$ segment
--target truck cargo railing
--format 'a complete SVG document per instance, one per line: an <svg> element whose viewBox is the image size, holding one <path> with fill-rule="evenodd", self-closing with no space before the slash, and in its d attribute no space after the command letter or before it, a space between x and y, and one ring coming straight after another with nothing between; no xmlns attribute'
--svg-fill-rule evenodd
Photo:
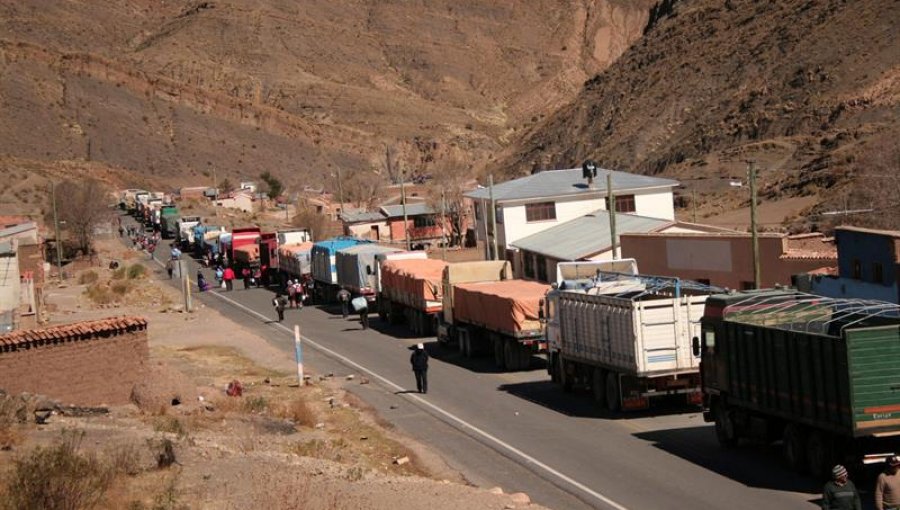
<svg viewBox="0 0 900 510"><path fill-rule="evenodd" d="M839 337L844 330L852 326L862 325L867 322L874 322L878 325L891 322L900 322L900 305L892 303L874 300L847 298L833 298L794 291L784 293L753 295L725 307L722 312L723 319L730 321L772 327L785 330Z"/></svg>
<svg viewBox="0 0 900 510"><path fill-rule="evenodd" d="M581 280L567 281L570 286L574 284L578 288L588 291L592 289L602 289L602 294L610 296L638 300L649 295L679 298L685 293L692 294L712 294L725 292L724 288L718 287L680 278L609 271L597 270L594 276ZM612 283L620 283L624 286L620 289L613 287L603 288ZM567 288L562 290L572 290ZM578 285L581 281L582 285Z"/></svg>

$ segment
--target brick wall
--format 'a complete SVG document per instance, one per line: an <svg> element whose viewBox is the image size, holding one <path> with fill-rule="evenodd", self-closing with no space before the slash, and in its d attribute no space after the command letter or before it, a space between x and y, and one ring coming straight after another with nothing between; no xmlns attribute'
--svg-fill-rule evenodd
<svg viewBox="0 0 900 510"><path fill-rule="evenodd" d="M78 405L121 404L128 402L134 385L142 380L148 363L149 353L145 319L137 317L121 317L112 319L84 322L38 329L20 331L0 336L0 387L10 393L28 392L45 395L65 403Z"/></svg>

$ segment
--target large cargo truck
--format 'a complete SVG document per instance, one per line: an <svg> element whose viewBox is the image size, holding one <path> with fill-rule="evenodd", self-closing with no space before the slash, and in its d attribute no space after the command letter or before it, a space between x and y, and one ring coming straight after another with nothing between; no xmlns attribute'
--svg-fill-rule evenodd
<svg viewBox="0 0 900 510"><path fill-rule="evenodd" d="M516 370L526 369L530 364L532 355L547 350L539 314L540 303L550 286L538 282L512 279L512 269L510 263L505 261L480 261L451 264L445 268L442 278L442 320L438 327L438 340L444 342L455 341L463 354L468 358L480 353L493 354L495 364L501 369Z"/></svg>
<svg viewBox="0 0 900 510"><path fill-rule="evenodd" d="M221 246L223 252L236 271L238 271L246 267L243 262L238 263L235 259L234 249L249 246L257 246L261 235L261 229L256 226L251 227L242 227L233 229L227 246ZM223 239L220 236L220 241Z"/></svg>
<svg viewBox="0 0 900 510"><path fill-rule="evenodd" d="M390 255L422 254L409 258L389 258L378 260L376 265L378 297L377 309L382 320L387 320L394 324L405 322L414 333L420 336L428 336L434 333L442 308L442 279L447 263L441 260L428 259L425 252L402 252Z"/></svg>
<svg viewBox="0 0 900 510"><path fill-rule="evenodd" d="M194 239L193 228L201 223L201 216L184 216L179 218L176 224L177 232L176 239L184 253L191 250Z"/></svg>
<svg viewBox="0 0 900 510"><path fill-rule="evenodd" d="M311 251L312 267L312 277L315 283L313 289L315 300L321 303L330 303L335 301L337 292L339 288L337 277L336 257L337 251L361 244L373 242L353 237L342 236L315 243Z"/></svg>
<svg viewBox="0 0 900 510"><path fill-rule="evenodd" d="M690 404L700 405L702 397L699 370L699 357L692 354L692 337L699 333L705 302L712 291L710 287L670 278L641 275L632 272L607 272L602 270L593 270L594 275L586 278L562 278L556 289L548 293L543 307L548 343L548 357L551 379L570 392L575 386L588 388L599 405L611 411L648 409L654 399L677 395ZM574 263L583 266L602 263Z"/></svg>
<svg viewBox="0 0 900 510"><path fill-rule="evenodd" d="M702 380L704 395L704 419L715 422L716 435L722 447L733 447L743 438L766 442L781 440L784 460L794 469L824 476L836 462L855 467L883 462L887 455L900 454L900 305L853 299L832 299L789 290L773 289L711 296L707 302L700 336L694 340L694 352L702 355Z"/></svg>
<svg viewBox="0 0 900 510"><path fill-rule="evenodd" d="M374 244L360 244L337 251L335 260L336 264L338 285L349 290L354 297L359 296L365 297L370 304L370 309L374 310L376 295L376 256L401 252L399 249L381 246Z"/></svg>
<svg viewBox="0 0 900 510"><path fill-rule="evenodd" d="M287 282L287 280L299 280L304 282L311 278L311 251L313 246L312 242L283 245L278 248L278 271L280 272L282 283Z"/></svg>
<svg viewBox="0 0 900 510"><path fill-rule="evenodd" d="M193 247L194 253L198 256L205 256L208 252L209 245L205 242L208 238L217 237L224 231L224 227L209 225L197 225L192 228L193 242Z"/></svg>
<svg viewBox="0 0 900 510"><path fill-rule="evenodd" d="M178 234L178 226L177 224L180 218L177 206L173 205L163 205L160 209L160 231L163 239L175 239Z"/></svg>

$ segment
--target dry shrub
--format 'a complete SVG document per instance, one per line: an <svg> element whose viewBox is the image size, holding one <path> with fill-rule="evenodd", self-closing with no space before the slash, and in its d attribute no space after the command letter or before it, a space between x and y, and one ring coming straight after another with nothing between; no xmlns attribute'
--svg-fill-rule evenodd
<svg viewBox="0 0 900 510"><path fill-rule="evenodd" d="M92 301L97 304L104 305L113 303L116 299L114 294L110 290L108 286L98 283L94 283L85 290L85 295Z"/></svg>
<svg viewBox="0 0 900 510"><path fill-rule="evenodd" d="M184 437L188 435L188 429L182 420L174 416L163 415L157 417L154 421L154 430L158 432L171 433L175 434L180 438Z"/></svg>
<svg viewBox="0 0 900 510"><path fill-rule="evenodd" d="M131 288L130 282L124 281L118 281L111 284L110 288L113 294L120 297L123 296L129 292Z"/></svg>
<svg viewBox="0 0 900 510"><path fill-rule="evenodd" d="M141 264L134 264L128 267L127 274L128 279L132 280L142 278L146 275L146 268Z"/></svg>
<svg viewBox="0 0 900 510"><path fill-rule="evenodd" d="M92 284L96 282L99 278L98 273L92 270L88 270L80 274L78 279L78 283L82 285Z"/></svg>
<svg viewBox="0 0 900 510"><path fill-rule="evenodd" d="M125 278L127 273L128 269L127 267L123 265L114 271L112 275L112 279L117 280L121 280Z"/></svg>
<svg viewBox="0 0 900 510"><path fill-rule="evenodd" d="M300 426L313 427L317 422L317 417L315 411L306 399L298 397L291 400L283 404L276 409L276 415L281 418L287 419Z"/></svg>
<svg viewBox="0 0 900 510"><path fill-rule="evenodd" d="M255 397L245 397L243 401L243 411L250 413L261 413L265 411L269 408L269 403L265 398L261 396Z"/></svg>
<svg viewBox="0 0 900 510"><path fill-rule="evenodd" d="M87 509L95 507L103 498L113 478L113 472L93 455L81 452L80 448L84 433L75 431L64 431L56 443L48 447L38 447L26 456L16 460L6 484L6 497L0 505L7 509L36 510L56 510Z"/></svg>
<svg viewBox="0 0 900 510"><path fill-rule="evenodd" d="M131 442L126 444L118 445L107 452L106 459L107 465L112 472L116 474L123 474L129 476L135 476L141 473L143 470L141 466L141 452L139 447Z"/></svg>

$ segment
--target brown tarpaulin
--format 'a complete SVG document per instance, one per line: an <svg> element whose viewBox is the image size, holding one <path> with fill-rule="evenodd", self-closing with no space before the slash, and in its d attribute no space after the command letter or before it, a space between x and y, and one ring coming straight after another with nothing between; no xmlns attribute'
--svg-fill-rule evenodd
<svg viewBox="0 0 900 510"><path fill-rule="evenodd" d="M431 259L402 259L400 260L389 260L381 265L381 285L385 293L397 300L406 304L422 306L428 301L441 301L441 282L443 271L447 264L443 261Z"/></svg>
<svg viewBox="0 0 900 510"><path fill-rule="evenodd" d="M535 321L539 319L539 303L550 287L545 284L524 280L504 280L504 281L469 283L454 285L454 319L480 325L497 331L518 332L536 327Z"/></svg>
<svg viewBox="0 0 900 510"><path fill-rule="evenodd" d="M253 263L259 260L259 245L255 244L250 245L246 245L234 248L234 257L235 261L248 264Z"/></svg>

